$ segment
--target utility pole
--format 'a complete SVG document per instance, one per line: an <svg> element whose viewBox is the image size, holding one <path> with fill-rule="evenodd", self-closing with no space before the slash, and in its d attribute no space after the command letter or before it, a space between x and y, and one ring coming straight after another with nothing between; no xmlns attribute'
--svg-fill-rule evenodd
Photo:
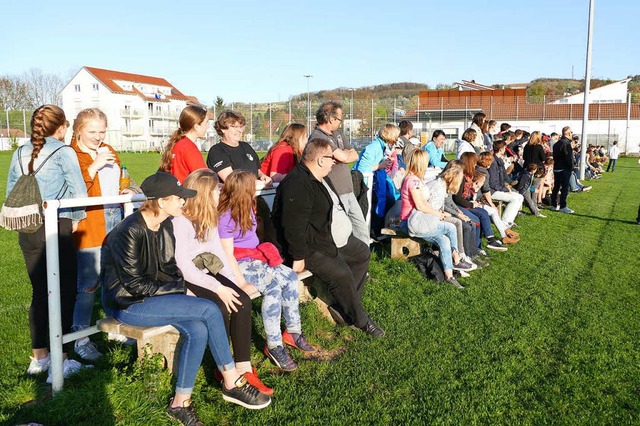
<svg viewBox="0 0 640 426"><path fill-rule="evenodd" d="M307 130L310 134L311 128L310 130L311 118L311 114L310 93L310 87L309 85L310 79L314 76L310 74L303 75L303 77L307 79Z"/></svg>

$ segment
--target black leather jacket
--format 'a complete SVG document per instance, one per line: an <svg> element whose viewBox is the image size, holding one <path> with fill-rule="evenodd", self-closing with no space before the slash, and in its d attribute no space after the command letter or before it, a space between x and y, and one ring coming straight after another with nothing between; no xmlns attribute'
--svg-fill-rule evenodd
<svg viewBox="0 0 640 426"><path fill-rule="evenodd" d="M103 301L106 310L124 309L131 304L141 302L147 297L186 293L183 276L175 261L175 242L172 223L170 219L164 221L157 232L150 231L145 222L141 213L137 211L125 219L110 232L102 249L100 281L103 287Z"/></svg>

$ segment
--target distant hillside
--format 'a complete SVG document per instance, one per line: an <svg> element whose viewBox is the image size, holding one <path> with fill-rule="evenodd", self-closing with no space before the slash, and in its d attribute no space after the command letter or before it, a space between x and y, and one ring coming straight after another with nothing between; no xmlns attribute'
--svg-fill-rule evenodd
<svg viewBox="0 0 640 426"><path fill-rule="evenodd" d="M353 94L354 99L397 99L400 107L406 103L415 104L419 91L432 89L443 90L454 88L449 84L438 84L434 87L427 84L403 82L399 83L382 84L374 86L355 88ZM584 80L549 78L539 78L531 81L528 91L529 96L541 96L545 95L558 96L564 96L568 94L575 94L584 91ZM310 94L312 102L321 102L334 99L347 99L351 97L351 89L342 87L340 88L317 91ZM629 89L632 94L632 102L640 102L640 75L634 75L629 83ZM591 79L591 88L597 88L618 81L610 79ZM307 93L303 93L292 96L292 100L306 101ZM499 84L494 84L496 88L503 87Z"/></svg>

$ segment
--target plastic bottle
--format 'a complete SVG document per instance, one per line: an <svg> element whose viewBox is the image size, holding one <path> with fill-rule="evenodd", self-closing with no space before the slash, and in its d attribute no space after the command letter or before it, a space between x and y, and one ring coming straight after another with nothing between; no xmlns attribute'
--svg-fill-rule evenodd
<svg viewBox="0 0 640 426"><path fill-rule="evenodd" d="M125 165L123 165L122 168L120 180L120 191L121 191L130 186L130 176L128 171Z"/></svg>

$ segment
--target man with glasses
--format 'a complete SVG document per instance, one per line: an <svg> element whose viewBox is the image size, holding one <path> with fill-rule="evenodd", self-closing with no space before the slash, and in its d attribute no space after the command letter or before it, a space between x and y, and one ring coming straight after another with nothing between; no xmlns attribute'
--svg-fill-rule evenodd
<svg viewBox="0 0 640 426"><path fill-rule="evenodd" d="M358 239L368 245L370 241L370 233L361 208L354 193L354 189L349 164L358 159L358 154L343 136L340 130L343 114L341 104L333 101L322 103L316 113L317 124L309 136L309 140L316 139L326 140L330 143L336 163L327 177L335 188L338 195L353 226L353 235Z"/></svg>
<svg viewBox="0 0 640 426"><path fill-rule="evenodd" d="M368 315L361 304L370 258L369 246L353 236L351 221L333 183L326 178L336 166L335 159L335 150L327 140L311 138L304 150L301 162L286 176L277 189L273 207L273 218L286 263L291 265L294 271L300 272L306 269L325 284L336 303L328 308L336 322L342 322L355 327L374 337L382 337L385 333Z"/></svg>

